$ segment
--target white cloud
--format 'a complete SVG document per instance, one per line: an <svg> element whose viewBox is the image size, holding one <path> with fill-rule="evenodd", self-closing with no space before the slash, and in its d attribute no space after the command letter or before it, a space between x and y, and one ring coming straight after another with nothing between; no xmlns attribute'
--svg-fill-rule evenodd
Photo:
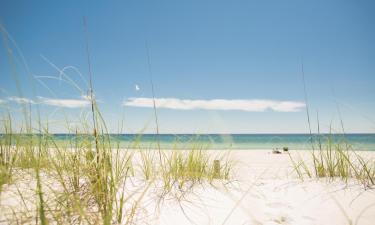
<svg viewBox="0 0 375 225"><path fill-rule="evenodd" d="M6 98L10 101L15 102L19 104L38 104L54 106L60 107L71 108L80 108L89 106L91 104L90 97L90 96L83 95L82 97L81 95L81 99L65 99L47 98L38 96L38 100L36 101L35 99L35 101L31 99L18 97L14 96ZM0 104L5 103L6 101L0 99Z"/></svg>
<svg viewBox="0 0 375 225"><path fill-rule="evenodd" d="M69 108L80 108L89 106L91 104L89 98L86 97L82 97L82 99L56 99L40 97L37 98L41 101L38 103L46 105L62 107Z"/></svg>
<svg viewBox="0 0 375 225"><path fill-rule="evenodd" d="M2 104L6 103L6 100L0 99L0 104Z"/></svg>
<svg viewBox="0 0 375 225"><path fill-rule="evenodd" d="M34 104L36 103L32 100L27 98L18 97L14 96L12 96L7 98L9 99L7 100L15 102L19 104Z"/></svg>
<svg viewBox="0 0 375 225"><path fill-rule="evenodd" d="M195 109L214 110L236 110L258 112L262 112L267 110L271 110L279 112L295 112L299 111L305 107L305 102L286 101L266 100L260 100L256 99L250 100L235 99L229 100L223 99L201 100L178 99L176 98L155 98L156 107L159 108L175 109L180 110L191 110ZM123 102L123 106L144 107L153 107L153 98L129 98Z"/></svg>

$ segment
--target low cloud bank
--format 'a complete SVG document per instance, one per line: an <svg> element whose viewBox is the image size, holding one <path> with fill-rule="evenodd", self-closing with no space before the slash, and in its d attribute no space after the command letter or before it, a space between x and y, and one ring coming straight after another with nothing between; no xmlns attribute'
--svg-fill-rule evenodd
<svg viewBox="0 0 375 225"><path fill-rule="evenodd" d="M15 102L19 104L35 104L35 102L33 100L26 98L14 96L10 97L9 96L8 100L11 101Z"/></svg>
<svg viewBox="0 0 375 225"><path fill-rule="evenodd" d="M50 98L38 97L38 100L39 98L41 104L53 106L69 108L78 108L87 107L91 104L89 99L85 98L81 99L54 99Z"/></svg>
<svg viewBox="0 0 375 225"><path fill-rule="evenodd" d="M176 98L155 98L155 103L157 108L161 108L181 110L192 110L196 109L207 110L236 110L254 112L263 112L269 110L280 112L297 112L306 107L304 102L288 101L267 100L249 99L250 100L234 99L229 100L223 99L201 100L178 99ZM123 102L123 106L140 107L153 107L153 98L129 98Z"/></svg>
<svg viewBox="0 0 375 225"><path fill-rule="evenodd" d="M50 98L40 97L40 96L35 100L13 96L12 97L8 97L9 102L14 102L20 104L37 104L53 106L59 107L70 108L81 108L90 106L91 102L90 101L90 97L86 96L81 96L81 99L66 99ZM6 102L1 100L0 100L0 104Z"/></svg>

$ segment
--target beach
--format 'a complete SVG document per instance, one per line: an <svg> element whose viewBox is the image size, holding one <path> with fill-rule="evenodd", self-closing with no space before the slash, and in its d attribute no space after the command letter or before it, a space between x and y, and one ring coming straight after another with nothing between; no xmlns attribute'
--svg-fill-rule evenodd
<svg viewBox="0 0 375 225"><path fill-rule="evenodd" d="M136 201L137 211L131 224L276 224L352 224L371 225L375 219L375 191L370 187L365 187L355 179L345 181L338 178L306 178L302 181L295 173L290 157L295 158L299 157L308 159L311 154L311 151L292 151L273 154L271 150L232 150L224 153L220 150L212 150L208 151L212 158L223 159L223 154L233 162L233 172L229 180L215 179L211 182L203 181L182 191L176 188L165 194L161 180L146 181L136 172L122 185L126 189L125 193L130 199L124 207L126 213L130 212ZM17 173L16 182L4 186L1 194L0 207L0 220L2 224L15 223L14 219L19 215L19 222L29 218L25 215L35 213L35 190L36 182L32 175L32 171L22 170ZM54 194L50 190L57 190L61 188L48 173L41 173L43 182L48 183L44 191L45 198L49 201L47 195L52 199ZM357 152L368 160L374 160L375 152ZM136 165L140 158L135 152L132 164ZM158 156L158 150L147 150L154 155ZM29 212L24 214L17 211L25 210L25 206ZM24 199L20 199L19 192L23 193ZM162 151L166 156L172 151Z"/></svg>
<svg viewBox="0 0 375 225"><path fill-rule="evenodd" d="M302 181L293 174L293 169L288 154L272 154L270 150L240 150L230 152L237 163L236 170L238 180L228 185L220 185L213 187L202 187L197 189L192 196L195 204L189 203L189 199L185 204L186 208L184 214L177 203L163 210L158 224L175 224L175 220L182 224L299 224L372 224L375 219L375 190L365 190L355 179L346 183L338 179L331 181L327 179L307 179ZM306 157L311 153L307 151L294 151L290 154ZM373 160L375 156L374 152L361 152L369 159Z"/></svg>

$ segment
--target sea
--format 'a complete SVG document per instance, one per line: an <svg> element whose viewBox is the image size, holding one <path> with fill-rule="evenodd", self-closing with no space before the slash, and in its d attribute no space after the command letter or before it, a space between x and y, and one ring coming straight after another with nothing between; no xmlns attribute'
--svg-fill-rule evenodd
<svg viewBox="0 0 375 225"><path fill-rule="evenodd" d="M145 148L154 149L159 147L163 149L191 149L193 148L223 150L233 149L238 150L258 150L262 149L266 150L286 147L291 150L308 150L317 149L321 146L323 148L339 146L356 150L371 151L375 151L375 133L359 134L355 134L110 134L111 143L122 148ZM75 135L69 134L54 134L55 138L63 142L74 139Z"/></svg>

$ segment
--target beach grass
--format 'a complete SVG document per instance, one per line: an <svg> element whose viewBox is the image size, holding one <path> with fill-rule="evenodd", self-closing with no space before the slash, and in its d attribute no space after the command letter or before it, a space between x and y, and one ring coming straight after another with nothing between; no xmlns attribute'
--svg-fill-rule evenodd
<svg viewBox="0 0 375 225"><path fill-rule="evenodd" d="M34 222L38 224L47 224L51 222L68 223L133 224L142 200L149 188L156 183L161 183L161 192L165 195L174 189L184 191L184 187L190 188L199 183L210 182L214 179L226 180L230 179L231 168L229 159L222 160L221 176L214 177L213 161L219 158L210 154L198 143L191 143L191 150L184 150L156 151L152 149L145 149L140 146L141 136L132 143L133 149L121 148L119 143L114 143L105 130L105 122L98 114L94 113L96 128L101 132L94 131L92 135L78 132L91 126L85 122L78 128L73 131L74 136L63 144L52 134L48 133L48 126L36 133L22 130L16 131L12 127L13 119L10 113L2 120L4 121L0 139L0 164L1 168L0 193L4 192L3 188L12 186L12 182L21 184L26 181L23 176L29 177L30 183L25 190L18 190L18 197L24 203L22 207L18 206L12 209L13 213L8 218L10 222ZM128 181L139 174L143 179L143 185L137 187L137 191L130 191L125 187Z"/></svg>
<svg viewBox="0 0 375 225"><path fill-rule="evenodd" d="M289 153L288 153L295 171L299 178L303 180L307 177L308 178L316 177L317 178L327 178L332 181L337 178L347 182L351 179L354 179L360 182L365 187L369 187L375 185L375 164L373 160L362 156L360 152L355 151L352 146L345 140L345 136L339 141L335 141L332 134L322 136L317 134L318 139L312 143L312 147L313 151L309 154L311 156L307 158L293 156Z"/></svg>
<svg viewBox="0 0 375 225"><path fill-rule="evenodd" d="M334 136L340 135L338 132L332 133L332 125L331 123L328 135L321 135L320 126L319 113L316 114L317 128L317 133L313 135L312 126L312 120L310 115L310 111L307 94L305 78L303 65L302 63L301 71L306 109L307 123L309 131L311 147L312 150L309 159L298 157L293 158L289 152L288 153L293 166L294 170L300 179L316 177L314 178L327 178L331 181L337 178L347 182L351 179L354 179L358 181L367 188L375 185L375 163L373 159L367 159L359 154L347 140L345 136L345 132L344 123L341 117L340 109L338 105L336 105L340 121L341 129L341 136L340 140L335 140Z"/></svg>

